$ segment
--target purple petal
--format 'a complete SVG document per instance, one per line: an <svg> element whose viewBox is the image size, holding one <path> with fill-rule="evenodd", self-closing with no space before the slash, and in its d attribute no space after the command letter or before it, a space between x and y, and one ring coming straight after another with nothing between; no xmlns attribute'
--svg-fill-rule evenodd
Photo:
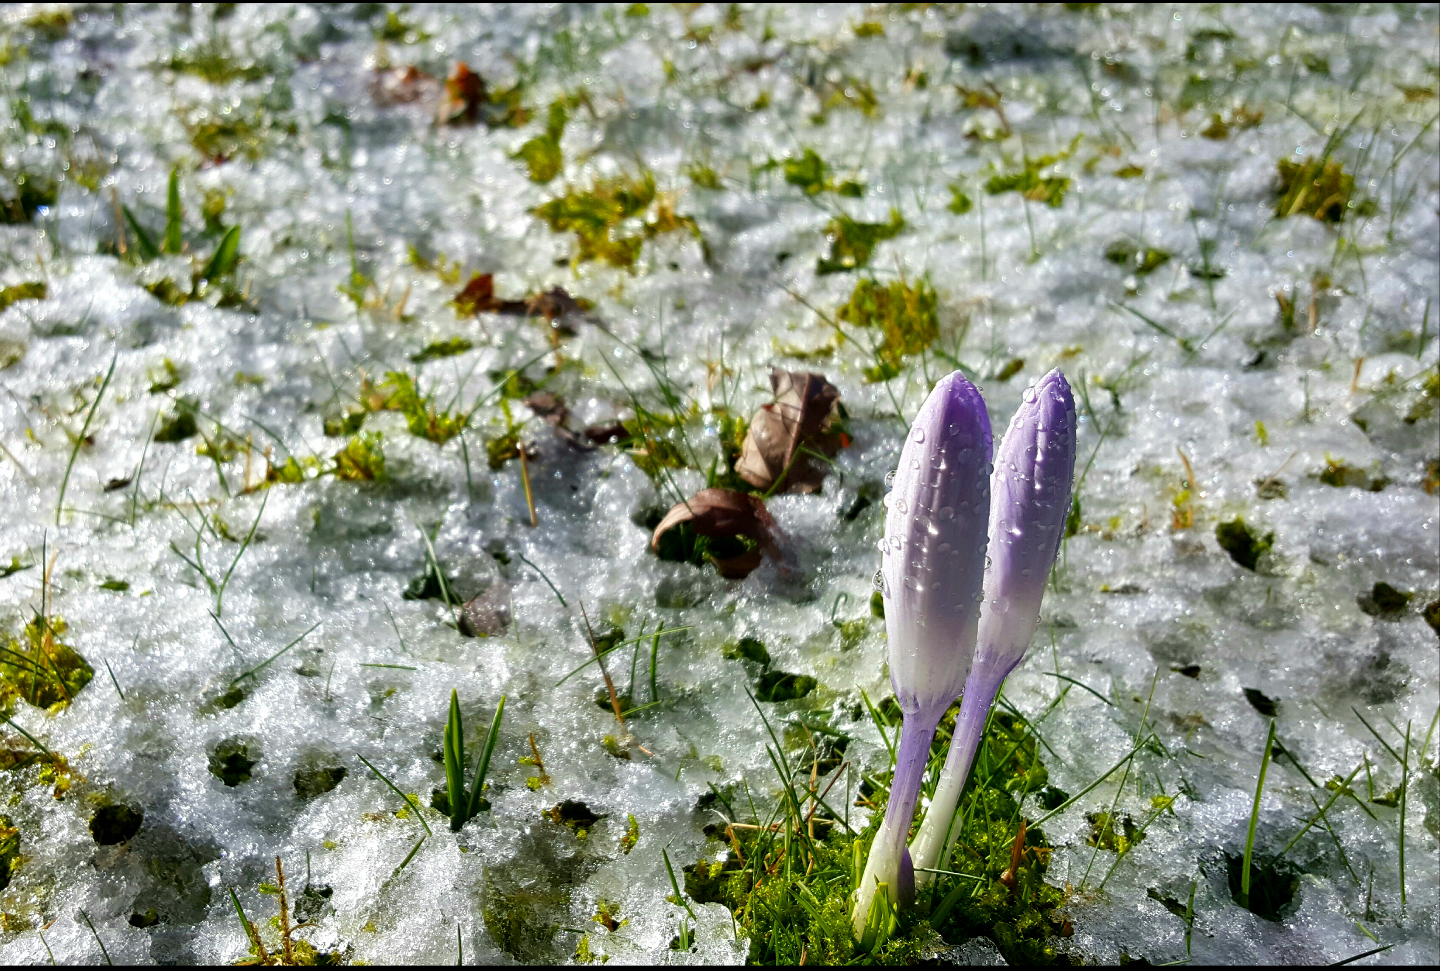
<svg viewBox="0 0 1440 971"><path fill-rule="evenodd" d="M881 580L885 602L891 676L897 699L907 716L918 710L943 709L959 694L969 669L978 618L978 603L984 571L987 523L990 511L990 463L992 443L988 414L981 393L957 371L939 381L921 408L903 448L892 491L888 496Z"/></svg>
<svg viewBox="0 0 1440 971"><path fill-rule="evenodd" d="M1046 580L1055 561L1070 506L1075 457L1076 415L1070 388L1063 374L1056 368L1026 393L1004 436L995 466L989 533L991 562L986 578L976 663L995 667L1000 678L1022 659L1035 627Z"/></svg>

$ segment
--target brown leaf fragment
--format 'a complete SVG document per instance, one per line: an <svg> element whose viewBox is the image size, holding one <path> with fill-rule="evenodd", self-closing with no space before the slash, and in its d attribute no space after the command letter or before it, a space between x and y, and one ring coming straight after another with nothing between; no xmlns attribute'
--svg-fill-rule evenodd
<svg viewBox="0 0 1440 971"><path fill-rule="evenodd" d="M413 66L377 69L372 76L369 87L372 99L377 106L386 107L432 99L438 94L440 83L437 78Z"/></svg>
<svg viewBox="0 0 1440 971"><path fill-rule="evenodd" d="M492 583L487 589L466 603L462 609L458 624L459 632L466 637L484 637L500 635L508 628L510 621L509 586L497 581Z"/></svg>
<svg viewBox="0 0 1440 971"><path fill-rule="evenodd" d="M730 579L742 579L760 565L763 553L779 561L782 557L776 541L782 535L760 498L733 490L720 488L709 488L698 491L688 501L674 504L652 533L651 548L658 551L662 534L687 523L696 535L716 539L731 539L741 535L759 544L754 548L732 556L711 558L721 576Z"/></svg>
<svg viewBox="0 0 1440 971"><path fill-rule="evenodd" d="M583 431L583 436L595 446L614 444L630 437L630 433L619 421L607 424L587 426Z"/></svg>
<svg viewBox="0 0 1440 971"><path fill-rule="evenodd" d="M481 313L492 313L515 316L544 318L559 336L573 336L576 332L571 323L581 321L606 329L604 323L589 313L590 305L588 301L576 299L558 285L548 291L536 293L523 300L500 299L495 296L493 275L476 273L452 302L460 316L471 316Z"/></svg>
<svg viewBox="0 0 1440 971"><path fill-rule="evenodd" d="M445 83L444 90L437 111L437 123L444 125L465 125L474 124L480 120L481 108L486 99L486 87L483 79L472 71L465 62L461 61L454 65Z"/></svg>
<svg viewBox="0 0 1440 971"><path fill-rule="evenodd" d="M542 391L533 394L525 399L525 403L536 416L543 418L552 428L557 438L582 451L594 450L595 445L569 428L566 423L571 413L562 398L552 392Z"/></svg>
<svg viewBox="0 0 1440 971"><path fill-rule="evenodd" d="M832 458L848 443L847 437L835 426L839 411L839 391L820 374L777 369L772 370L771 383L777 401L762 406L752 419L735 470L743 480L760 490L811 494L819 492L830 467L816 455Z"/></svg>

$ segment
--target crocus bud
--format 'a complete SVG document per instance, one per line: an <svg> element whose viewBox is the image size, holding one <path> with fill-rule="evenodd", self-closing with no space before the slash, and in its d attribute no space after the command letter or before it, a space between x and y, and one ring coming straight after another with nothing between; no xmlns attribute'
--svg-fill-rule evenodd
<svg viewBox="0 0 1440 971"><path fill-rule="evenodd" d="M992 481L989 532L990 543L976 651L947 760L926 818L910 850L916 868L939 868L957 833L950 832L955 809L989 712L1002 682L1024 657L1037 624L1044 588L1057 554L1070 504L1075 455L1076 415L1070 388L1063 374L1055 368L1024 393L1022 403L1010 423L997 455ZM916 881L923 885L931 875L919 869Z"/></svg>
<svg viewBox="0 0 1440 971"><path fill-rule="evenodd" d="M957 371L939 381L922 407L904 445L887 506L882 568L878 577L884 599L891 681L904 718L885 818L873 842L852 915L857 937L863 934L878 888L883 885L893 907L902 902L913 885L905 846L934 731L942 715L964 685L975 643L985 559L985 525L989 517L991 434L987 410L979 391Z"/></svg>

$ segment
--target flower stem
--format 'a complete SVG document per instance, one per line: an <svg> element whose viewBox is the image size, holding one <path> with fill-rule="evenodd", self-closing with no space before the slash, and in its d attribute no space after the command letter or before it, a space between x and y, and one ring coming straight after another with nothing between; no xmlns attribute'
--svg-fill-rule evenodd
<svg viewBox="0 0 1440 971"><path fill-rule="evenodd" d="M941 868L958 833L954 823L954 815L983 733L988 716L1001 683L1008 672L997 677L992 672L979 670L978 665L967 682L947 759L929 808L911 848L913 864L917 869L917 883L922 887L935 878L925 870Z"/></svg>

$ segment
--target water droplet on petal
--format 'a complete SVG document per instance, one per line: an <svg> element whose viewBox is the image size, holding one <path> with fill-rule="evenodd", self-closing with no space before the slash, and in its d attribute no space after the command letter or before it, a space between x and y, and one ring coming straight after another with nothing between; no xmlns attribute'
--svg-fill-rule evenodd
<svg viewBox="0 0 1440 971"><path fill-rule="evenodd" d="M891 470L884 476L884 486L888 492L888 490L893 489L896 476L896 470Z"/></svg>
<svg viewBox="0 0 1440 971"><path fill-rule="evenodd" d="M1033 403L1036 399L1037 395L1034 386L1026 389L1022 396L1024 402L1029 403Z"/></svg>
<svg viewBox="0 0 1440 971"><path fill-rule="evenodd" d="M919 427L916 427L912 429L911 437L915 442L920 443L924 442L925 438L925 434L923 429Z"/></svg>
<svg viewBox="0 0 1440 971"><path fill-rule="evenodd" d="M894 502L894 508L896 512L903 514L908 511L908 507L903 497L897 497Z"/></svg>
<svg viewBox="0 0 1440 971"><path fill-rule="evenodd" d="M906 577L904 580L904 585L906 589L914 591L919 589L917 582L913 577Z"/></svg>
<svg viewBox="0 0 1440 971"><path fill-rule="evenodd" d="M950 520L954 518L955 512L954 508L950 506L944 506L939 510L938 515L941 520Z"/></svg>
<svg viewBox="0 0 1440 971"><path fill-rule="evenodd" d="M882 593L884 595L888 596L884 575L882 570L877 570L872 579L872 584L875 590Z"/></svg>

